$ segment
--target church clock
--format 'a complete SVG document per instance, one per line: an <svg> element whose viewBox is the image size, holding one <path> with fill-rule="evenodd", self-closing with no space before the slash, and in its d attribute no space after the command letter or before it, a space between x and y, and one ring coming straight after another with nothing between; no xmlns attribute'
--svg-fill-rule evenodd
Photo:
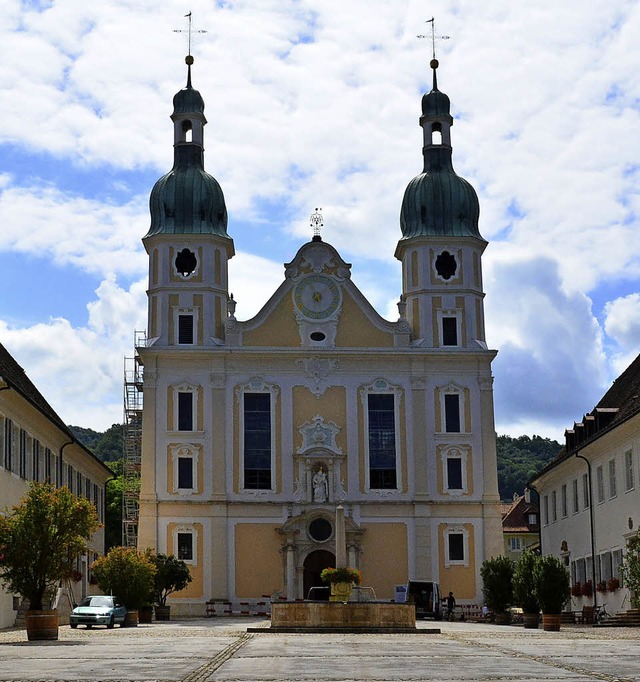
<svg viewBox="0 0 640 682"><path fill-rule="evenodd" d="M311 320L323 320L331 317L339 309L341 302L341 293L339 288L332 279L324 275L310 275L301 280L296 286L293 293L294 304L298 313L305 318Z"/></svg>

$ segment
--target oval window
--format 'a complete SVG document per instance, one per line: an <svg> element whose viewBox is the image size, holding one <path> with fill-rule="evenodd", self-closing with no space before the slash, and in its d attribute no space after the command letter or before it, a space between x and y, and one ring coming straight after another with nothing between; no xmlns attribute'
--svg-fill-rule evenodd
<svg viewBox="0 0 640 682"><path fill-rule="evenodd" d="M317 542L323 542L329 539L332 534L332 525L326 518L315 518L309 525L309 534L312 539Z"/></svg>
<svg viewBox="0 0 640 682"><path fill-rule="evenodd" d="M314 341L318 342L323 341L325 340L326 336L323 332L312 332L310 335L311 340Z"/></svg>

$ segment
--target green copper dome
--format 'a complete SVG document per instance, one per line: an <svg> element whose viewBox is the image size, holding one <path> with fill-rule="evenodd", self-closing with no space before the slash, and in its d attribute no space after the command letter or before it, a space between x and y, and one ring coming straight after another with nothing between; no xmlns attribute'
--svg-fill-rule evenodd
<svg viewBox="0 0 640 682"><path fill-rule="evenodd" d="M204 170L203 128L206 123L203 97L191 86L191 57L187 57L188 75L186 87L176 94L173 99L174 111L171 117L174 123L174 164L172 169L155 183L150 196L151 225L146 237L161 234L206 234L229 238L227 231L227 212L223 193L218 181Z"/></svg>
<svg viewBox="0 0 640 682"><path fill-rule="evenodd" d="M417 237L473 237L482 239L478 228L479 204L476 192L470 184L455 173L452 163L452 148L450 142L450 128L453 122L450 112L450 101L447 95L438 90L435 72L437 61L433 59L433 89L422 97L422 116L419 122L425 131L425 144L423 148L424 162L423 172L411 180L405 191L400 216L402 239ZM437 141L431 139L437 135Z"/></svg>
<svg viewBox="0 0 640 682"><path fill-rule="evenodd" d="M152 190L150 198L151 228L146 236L158 234L214 234L227 238L227 213L223 192L217 180L202 168L202 151L195 145L179 145L175 151L175 161L173 169L157 181Z"/></svg>

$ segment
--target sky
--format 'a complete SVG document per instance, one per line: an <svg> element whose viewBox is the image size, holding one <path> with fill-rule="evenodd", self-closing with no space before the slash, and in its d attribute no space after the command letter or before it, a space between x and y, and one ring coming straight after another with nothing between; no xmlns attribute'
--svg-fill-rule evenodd
<svg viewBox="0 0 640 682"><path fill-rule="evenodd" d="M439 88L451 98L453 159L456 172L473 184L480 198L480 232L490 242L483 258L487 341L499 353L493 364L496 429L502 435L534 434L562 440L564 430L590 410L640 349L640 2L629 0L539 0L535 3L464 0L99 0L2 0L0 14L0 339L66 423L102 430L122 420L123 358L133 356L134 331L145 329L147 258L140 241L149 227L148 196L155 181L173 166L172 97L185 85L187 42L187 12L194 18L193 32L193 83L206 101L205 167L223 186L236 253L229 267L238 320L252 318L283 279L283 266L310 237L309 214L322 206L324 236L352 266L352 279L382 315L395 321L401 287L400 264L392 255L400 235L399 212L405 186L422 170L420 96L431 88L431 44L429 19L434 15Z"/></svg>

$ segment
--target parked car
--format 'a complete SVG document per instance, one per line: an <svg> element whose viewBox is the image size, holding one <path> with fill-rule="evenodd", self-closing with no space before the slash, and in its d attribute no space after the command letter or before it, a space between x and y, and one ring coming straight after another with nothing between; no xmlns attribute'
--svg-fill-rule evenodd
<svg viewBox="0 0 640 682"><path fill-rule="evenodd" d="M122 628L124 626L127 610L119 600L113 596L90 596L84 598L79 605L74 608L70 615L70 627L75 629L80 624L86 625L87 629L95 625L104 625L111 630L117 622Z"/></svg>

